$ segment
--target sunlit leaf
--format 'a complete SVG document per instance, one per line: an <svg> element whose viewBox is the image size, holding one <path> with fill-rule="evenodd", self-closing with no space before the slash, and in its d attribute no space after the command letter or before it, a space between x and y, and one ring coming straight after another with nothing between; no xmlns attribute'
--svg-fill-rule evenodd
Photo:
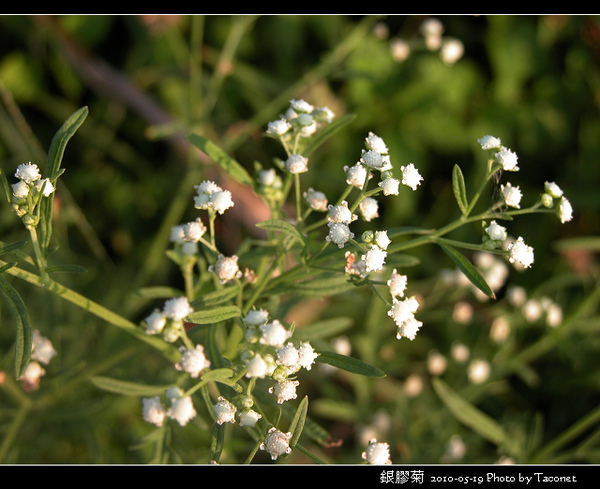
<svg viewBox="0 0 600 489"><path fill-rule="evenodd" d="M92 377L91 381L95 386L103 390L121 395L132 396L147 397L160 395L166 391L171 386L167 385L148 385L101 376Z"/></svg>
<svg viewBox="0 0 600 489"><path fill-rule="evenodd" d="M320 352L316 360L316 361L327 364L346 371L368 377L379 378L385 377L385 373L379 369L358 359L333 352Z"/></svg>
<svg viewBox="0 0 600 489"><path fill-rule="evenodd" d="M462 254L452 247L438 243L441 248L449 255L457 266L470 281L474 285L490 298L495 299L496 297L494 292L487 283L485 279L473 264Z"/></svg>
<svg viewBox="0 0 600 489"><path fill-rule="evenodd" d="M453 169L452 176L452 184L453 192L457 202L462 214L466 215L468 211L468 200L466 195L466 191L464 177L462 172L459 166L455 165Z"/></svg>

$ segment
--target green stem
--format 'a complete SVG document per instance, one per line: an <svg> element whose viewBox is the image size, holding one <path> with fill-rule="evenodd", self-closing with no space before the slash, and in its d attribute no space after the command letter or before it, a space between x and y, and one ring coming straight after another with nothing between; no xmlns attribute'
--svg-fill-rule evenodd
<svg viewBox="0 0 600 489"><path fill-rule="evenodd" d="M34 227L28 227L31 237L38 268L43 282L45 282L48 280L48 276L46 268L46 262L40 246L36 228Z"/></svg>

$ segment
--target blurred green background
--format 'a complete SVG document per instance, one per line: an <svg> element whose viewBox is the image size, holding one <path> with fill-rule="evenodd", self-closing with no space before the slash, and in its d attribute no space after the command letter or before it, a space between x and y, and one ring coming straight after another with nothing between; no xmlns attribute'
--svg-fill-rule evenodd
<svg viewBox="0 0 600 489"><path fill-rule="evenodd" d="M0 16L0 166L10 176L20 162L38 162L63 121L79 107L89 106L89 116L66 148L55 219L56 262L83 265L89 273L60 277L63 283L136 322L144 318L152 304L135 293L141 287L156 285L182 286L178 270L164 257L170 226L197 217L191 198L194 185L206 178L226 178L182 138L193 131L211 138L252 172L256 161L266 167L283 154L275 142L262 136L268 121L278 118L292 98L330 107L336 115L355 114L358 118L316 153L302 183L323 190L333 201L345 188L342 166L355 164L369 130L384 138L396 166L413 162L425 179L420 189L385 202L378 226L382 229L400 226L439 227L459 216L451 188L451 167L459 163L469 185L479 176L484 156L476 139L491 133L518 154L521 171L509 177L523 191L525 203L534 203L545 181L557 181L574 207L574 220L562 226L554 216L525 216L510 223L510 232L534 247L537 261L525 274L512 270L508 281L548 296L562 305L565 316L576 311L596 288L600 198L600 18L593 16L439 16L445 35L462 41L465 55L451 65L423 46L420 28L427 16L277 15L245 16L158 16L122 15ZM459 434L468 446L463 463L492 463L506 453L455 419L438 399L428 380L426 360L432 348L448 355L455 340L468 345L472 354L503 362L549 335L544 324L524 324L502 356L489 338L490 308L506 308L504 301L482 304L466 291L448 291L439 307L422 311L425 325L414 342L396 340L393 326L376 300L357 293L314 308L323 319L350 316L353 327L346 331L355 355L385 370L389 377L380 381L334 375L316 383L307 374L303 388L311 400L310 414L343 443L338 447L312 447L332 463L358 463L365 446L363 429L375 423L373 412L385 413L378 437L390 444L394 463L440 463L451 435ZM135 448L152 427L141 419L140 399L103 392L89 381L95 375L159 384L172 381L173 373L162 357L132 337L63 302L23 283L13 282L29 305L34 322L60 353L48 367L39 390L28 394L43 406L21 425L15 442L4 449L2 463L145 463L151 456L150 447ZM585 325L559 340L553 337L524 361L483 386L468 385L464 365L450 364L443 378L534 452L596 408L600 397L599 324L594 320L598 304L589 304ZM220 246L225 252L234 253L243 237L253 234L255 221L265 218L263 206L245 189L228 182L238 199L233 211L220 221ZM428 247L414 251L421 264L407 270L410 283L427 298L451 263L442 250ZM210 442L207 428L199 422L174 434L175 461L202 462ZM598 461L593 423L584 455L577 439L559 446L564 461ZM14 325L3 310L0 331L0 368L10 377ZM8 388L0 390L0 440L10 433L17 403ZM7 205L0 206L1 241L26 239L24 230ZM452 318L452 300L472 302L476 313L470 325L457 324ZM410 56L400 63L389 49L395 38L413 42ZM405 382L411 373L423 374L423 392L414 398L405 394ZM225 460L243 460L250 441L234 440ZM454 237L477 242L481 231L476 226L461 229ZM594 238L585 244L568 240L581 236ZM295 453L287 462L307 461ZM305 323L319 319L306 313Z"/></svg>

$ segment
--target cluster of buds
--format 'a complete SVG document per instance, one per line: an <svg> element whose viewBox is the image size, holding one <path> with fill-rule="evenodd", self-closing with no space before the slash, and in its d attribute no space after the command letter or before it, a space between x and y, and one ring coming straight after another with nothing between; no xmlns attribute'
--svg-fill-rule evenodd
<svg viewBox="0 0 600 489"><path fill-rule="evenodd" d="M16 215L20 217L27 228L35 228L40 220L39 210L39 204L42 198L50 196L56 189L49 178L42 178L38 166L30 162L18 165L15 175L19 181L12 185L12 207Z"/></svg>

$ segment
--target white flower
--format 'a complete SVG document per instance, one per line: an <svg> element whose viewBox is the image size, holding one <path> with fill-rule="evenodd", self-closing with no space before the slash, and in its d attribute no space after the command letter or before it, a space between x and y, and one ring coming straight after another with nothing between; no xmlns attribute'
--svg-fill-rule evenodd
<svg viewBox="0 0 600 489"><path fill-rule="evenodd" d="M427 368L430 374L434 376L439 376L443 374L446 370L447 366L447 358L436 349L431 349L427 355Z"/></svg>
<svg viewBox="0 0 600 489"><path fill-rule="evenodd" d="M374 219L378 217L378 204L377 200L372 197L366 197L360 202L359 207L365 221L369 222Z"/></svg>
<svg viewBox="0 0 600 489"><path fill-rule="evenodd" d="M451 38L446 38L443 42L441 47L440 56L443 62L448 65L452 65L462 57L464 53L464 45L460 40Z"/></svg>
<svg viewBox="0 0 600 489"><path fill-rule="evenodd" d="M238 257L235 255L227 257L222 254L219 254L216 263L208 267L208 270L216 273L220 280L220 284L224 284L236 278L240 278L243 273L239 270L238 261Z"/></svg>
<svg viewBox="0 0 600 489"><path fill-rule="evenodd" d="M167 416L172 419L178 422L181 426L185 426L189 421L195 417L197 413L193 405L191 397L185 396L186 397L173 398L172 403L170 408L167 412Z"/></svg>
<svg viewBox="0 0 600 489"><path fill-rule="evenodd" d="M563 192L561 188L555 183L546 181L545 184L545 192L549 194L551 197L555 198L559 198L563 196Z"/></svg>
<svg viewBox="0 0 600 489"><path fill-rule="evenodd" d="M268 123L268 127L266 132L269 134L280 135L278 136L285 134L292 127L290 123L286 119L282 118L281 119L274 121Z"/></svg>
<svg viewBox="0 0 600 489"><path fill-rule="evenodd" d="M183 297L173 298L166 301L163 307L163 314L168 317L176 321L180 321L190 314L195 310L191 307L187 298L182 296Z"/></svg>
<svg viewBox="0 0 600 489"><path fill-rule="evenodd" d="M48 178L46 178L41 180L37 180L35 183L36 188L41 192L43 196L47 197L55 191L55 188Z"/></svg>
<svg viewBox="0 0 600 489"><path fill-rule="evenodd" d="M469 364L468 371L468 377L471 382L475 384L479 384L484 382L488 379L490 372L490 365L488 361L484 359L475 359Z"/></svg>
<svg viewBox="0 0 600 489"><path fill-rule="evenodd" d="M286 401L294 399L297 397L296 388L300 383L296 380L282 380L277 382L274 386L270 387L268 391L272 394L276 396L278 405Z"/></svg>
<svg viewBox="0 0 600 489"><path fill-rule="evenodd" d="M298 348L299 357L298 361L298 365L306 369L306 370L310 370L316 359L318 355L310 344L309 342L301 342Z"/></svg>
<svg viewBox="0 0 600 489"><path fill-rule="evenodd" d="M230 402L226 399L223 396L218 397L218 402L214 406L215 414L217 418L215 422L220 425L227 422L235 423L235 415L237 408Z"/></svg>
<svg viewBox="0 0 600 489"><path fill-rule="evenodd" d="M300 154L293 154L288 157L285 163L288 170L293 174L302 173L308 171L308 159Z"/></svg>
<svg viewBox="0 0 600 489"><path fill-rule="evenodd" d="M498 241L503 241L507 239L507 233L506 228L502 226L497 224L494 219L490 224L485 230L488 235L490 239Z"/></svg>
<svg viewBox="0 0 600 489"><path fill-rule="evenodd" d="M357 216L349 209L347 201L343 201L338 205L328 205L329 215L328 222L349 224L353 221L357 219Z"/></svg>
<svg viewBox="0 0 600 489"><path fill-rule="evenodd" d="M181 244L184 242L184 225L176 225L171 227L170 234L170 241L174 243Z"/></svg>
<svg viewBox="0 0 600 489"><path fill-rule="evenodd" d="M347 224L339 222L328 222L329 232L328 236L326 236L326 240L338 245L339 248L343 248L344 244L350 239L354 238L354 233L351 232Z"/></svg>
<svg viewBox="0 0 600 489"><path fill-rule="evenodd" d="M378 184L381 188L383 190L383 194L387 196L390 195L398 195L399 191L399 187L400 181L392 177L387 177L380 181Z"/></svg>
<svg viewBox="0 0 600 489"><path fill-rule="evenodd" d="M367 178L368 171L363 164L358 163L352 166L344 166L344 170L346 175L346 183L354 186L360 189L362 189Z"/></svg>
<svg viewBox="0 0 600 489"><path fill-rule="evenodd" d="M388 149L385 143L382 138L376 135L372 132L369 132L368 136L365 140L366 149L371 150L383 155L388 153Z"/></svg>
<svg viewBox="0 0 600 489"><path fill-rule="evenodd" d="M268 375L273 371L275 367L273 359L269 357L264 357L259 354L255 354L250 358L244 359L246 367L246 372L245 376L248 378L263 378Z"/></svg>
<svg viewBox="0 0 600 489"><path fill-rule="evenodd" d="M399 274L396 269L394 269L390 278L387 282L388 288L389 286L390 293L393 298L400 297L404 297L404 293L406 289L407 285L407 276Z"/></svg>
<svg viewBox="0 0 600 489"><path fill-rule="evenodd" d="M386 465L391 464L389 446L389 444L381 442L376 442L378 441L374 438L370 440L366 450L362 453L361 457L365 460L372 465Z"/></svg>
<svg viewBox="0 0 600 489"><path fill-rule="evenodd" d="M167 413L162 404L159 397L157 396L150 398L142 398L142 415L144 420L159 427L162 426Z"/></svg>
<svg viewBox="0 0 600 489"><path fill-rule="evenodd" d="M258 326L264 324L268 321L269 313L262 309L257 310L250 310L247 314L243 319L244 323L250 326Z"/></svg>
<svg viewBox="0 0 600 489"><path fill-rule="evenodd" d="M301 99L297 100L294 99L290 100L290 106L295 112L308 113L312 112L314 110L314 106Z"/></svg>
<svg viewBox="0 0 600 489"><path fill-rule="evenodd" d="M378 271L382 270L387 256L387 252L376 245L373 245L362 258L365 263L365 270L367 273L373 271Z"/></svg>
<svg viewBox="0 0 600 489"><path fill-rule="evenodd" d="M276 460L278 457L291 452L291 448L289 445L292 434L291 432L285 433L278 430L273 426L268 432L264 442L260 446L260 450L266 450L271 456L272 460Z"/></svg>
<svg viewBox="0 0 600 489"><path fill-rule="evenodd" d="M305 199L312 209L319 211L326 211L328 208L328 202L327 198L323 192L317 191L310 187L304 194Z"/></svg>
<svg viewBox="0 0 600 489"><path fill-rule="evenodd" d="M388 311L388 315L393 319L398 326L402 326L405 322L414 317L414 313L417 311L419 304L415 297L412 296L403 300L399 300L395 299L390 310Z"/></svg>
<svg viewBox="0 0 600 489"><path fill-rule="evenodd" d="M48 338L42 336L38 330L34 330L32 340L33 342L31 359L36 360L46 365L57 355L57 353L53 346L51 342Z"/></svg>
<svg viewBox="0 0 600 489"><path fill-rule="evenodd" d="M484 150L495 149L499 148L501 147L501 143L500 139L490 135L487 135L477 140L479 141L478 142Z"/></svg>
<svg viewBox="0 0 600 489"><path fill-rule="evenodd" d="M277 363L284 366L292 368L295 367L299 360L299 352L291 342L281 347L277 351Z"/></svg>
<svg viewBox="0 0 600 489"><path fill-rule="evenodd" d="M519 237L516 241L512 243L508 246L509 256L509 261L512 263L518 263L524 267L529 268L534 261L534 251L532 247L525 244L522 237Z"/></svg>
<svg viewBox="0 0 600 489"><path fill-rule="evenodd" d="M383 168L386 161L383 157L381 153L373 150L363 150L360 160L362 163L368 167L379 170Z"/></svg>
<svg viewBox="0 0 600 489"><path fill-rule="evenodd" d="M409 56L411 51L410 44L406 41L402 39L398 38L394 38L390 40L390 51L393 59L397 62L402 62L406 60Z"/></svg>
<svg viewBox="0 0 600 489"><path fill-rule="evenodd" d="M144 321L146 326L146 334L150 335L153 334L157 334L161 333L164 328L166 324L167 318L159 309L155 309Z"/></svg>
<svg viewBox="0 0 600 489"><path fill-rule="evenodd" d="M28 392L39 388L39 384L42 376L44 376L46 372L44 368L36 361L30 361L26 368L24 373L20 379L23 383L23 388Z"/></svg>
<svg viewBox="0 0 600 489"><path fill-rule="evenodd" d="M41 178L38 166L29 162L18 165L15 175L17 178L27 183L32 183Z"/></svg>
<svg viewBox="0 0 600 489"><path fill-rule="evenodd" d="M276 319L271 322L260 326L261 334L260 343L276 347L281 347L292 334L291 332L287 330L279 320Z"/></svg>
<svg viewBox="0 0 600 489"><path fill-rule="evenodd" d="M571 205L569 201L563 195L560 199L557 209L558 216L561 222L564 223L572 220L573 214L573 210Z"/></svg>
<svg viewBox="0 0 600 489"><path fill-rule="evenodd" d="M211 197L214 193L223 191L224 190L213 181L205 181L200 184L195 186L197 194L194 198L195 207L199 209L203 209L205 210L212 207Z"/></svg>
<svg viewBox="0 0 600 489"><path fill-rule="evenodd" d="M497 153L495 155L498 161L502 166L505 171L518 171L519 167L517 166L518 160L517 155L509 149L505 147L501 147L500 151Z"/></svg>
<svg viewBox="0 0 600 489"><path fill-rule="evenodd" d="M23 181L20 181L12 185L13 195L14 199L25 199L29 194L30 189L28 184Z"/></svg>
<svg viewBox="0 0 600 489"><path fill-rule="evenodd" d="M251 409L240 412L239 417L239 425L242 426L250 426L250 427L254 426L257 422L262 416L254 410Z"/></svg>
<svg viewBox="0 0 600 489"><path fill-rule="evenodd" d="M420 320L419 322L414 316L410 317L400 325L398 326L398 330L396 335L397 339L401 339L403 337L410 339L411 341L414 340L418 331L423 324Z"/></svg>
<svg viewBox="0 0 600 489"><path fill-rule="evenodd" d="M382 231L375 231L375 244L381 248L381 249L386 250L389 245L391 241L387 234L387 233L386 229Z"/></svg>
<svg viewBox="0 0 600 489"><path fill-rule="evenodd" d="M416 190L423 178L415 167L413 163L408 164L410 165L400 167L403 175L401 183L409 187L414 191Z"/></svg>
<svg viewBox="0 0 600 489"><path fill-rule="evenodd" d="M231 192L228 190L220 190L210 195L209 204L211 206L220 214L222 214L228 209L234 206Z"/></svg>
<svg viewBox="0 0 600 489"><path fill-rule="evenodd" d="M198 242L203 235L204 235L206 231L206 227L203 223L199 217L195 221L189 222L181 226L182 240L190 242Z"/></svg>
<svg viewBox="0 0 600 489"><path fill-rule="evenodd" d="M197 378L204 369L210 367L210 361L205 357L204 348L200 343L193 350L185 347L180 347L179 351L181 354L181 361L175 365L175 369L189 373L192 378Z"/></svg>
<svg viewBox="0 0 600 489"><path fill-rule="evenodd" d="M506 185L501 185L501 191L505 204L511 207L520 208L520 203L522 196L522 194L519 187L513 187L509 181Z"/></svg>

